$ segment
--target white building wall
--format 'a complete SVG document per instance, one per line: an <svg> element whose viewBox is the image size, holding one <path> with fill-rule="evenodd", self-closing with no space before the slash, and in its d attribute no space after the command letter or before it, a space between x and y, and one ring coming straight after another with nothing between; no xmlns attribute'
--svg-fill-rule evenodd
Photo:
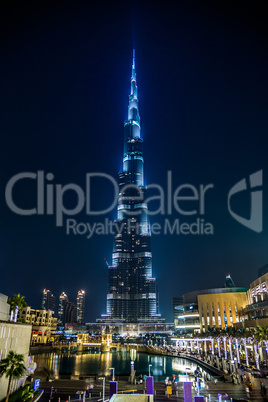
<svg viewBox="0 0 268 402"><path fill-rule="evenodd" d="M10 306L7 302L8 298L9 297L1 293L0 294L0 321L8 321L9 319L9 314Z"/></svg>
<svg viewBox="0 0 268 402"><path fill-rule="evenodd" d="M31 335L31 331L32 327L28 324L14 323L9 322L0 322L0 360L4 359L7 355L10 350L12 350L16 353L24 355L24 364L28 371L25 375L18 380L13 380L11 390L12 392L19 388L20 386L24 384L26 378L35 368L35 364L29 356L29 352ZM8 380L4 377L0 377L0 400L2 400L6 395L8 384Z"/></svg>

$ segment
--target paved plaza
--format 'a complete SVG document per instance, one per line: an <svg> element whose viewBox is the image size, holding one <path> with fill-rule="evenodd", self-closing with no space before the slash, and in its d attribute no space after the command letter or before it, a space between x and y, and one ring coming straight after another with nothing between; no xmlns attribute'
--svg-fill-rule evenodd
<svg viewBox="0 0 268 402"><path fill-rule="evenodd" d="M207 383L208 388L201 390L200 395L205 396L204 400L213 402L218 400L218 394L227 395L229 397L223 397L222 401L230 401L231 399L239 399L253 401L268 401L268 398L260 395L260 379L251 377L253 388L249 395L246 391L246 386L243 384L236 385L230 382L226 382L218 381L217 384L210 382ZM54 394L53 401L65 401L69 399L69 395L72 401L78 399L77 391L82 391L86 389L88 385L87 381L83 380L56 380L52 382L42 381L41 384L41 388L45 391L40 401L49 401L51 386L58 391ZM155 392L155 401L164 401L169 399L175 401L183 401L183 385L181 382L177 388L178 393L176 393L175 385L173 388L173 395L168 398L165 394L165 386L164 382L155 382L154 386ZM144 384L139 384L133 385L126 381L118 381L118 391L125 391L129 390L138 393L144 393L145 389ZM86 400L102 400L102 384L98 380L92 389L92 395L90 399L86 397ZM105 389L106 400L109 395L109 382L107 381ZM198 395L193 389L193 396ZM266 384L266 378L263 382Z"/></svg>

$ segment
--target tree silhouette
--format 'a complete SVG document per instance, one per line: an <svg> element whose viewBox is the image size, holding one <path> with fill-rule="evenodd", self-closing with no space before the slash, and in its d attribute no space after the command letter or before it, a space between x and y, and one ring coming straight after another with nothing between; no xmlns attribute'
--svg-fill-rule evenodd
<svg viewBox="0 0 268 402"><path fill-rule="evenodd" d="M25 357L21 354L17 354L13 351L10 351L5 359L1 360L0 365L0 378L4 375L9 379L8 384L7 394L6 398L6 402L8 402L9 398L11 384L11 380L14 378L19 378L22 376L26 369L23 363Z"/></svg>

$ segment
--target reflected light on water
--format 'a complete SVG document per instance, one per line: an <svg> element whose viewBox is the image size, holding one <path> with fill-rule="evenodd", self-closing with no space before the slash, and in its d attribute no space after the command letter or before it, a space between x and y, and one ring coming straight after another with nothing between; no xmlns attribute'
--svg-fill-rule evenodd
<svg viewBox="0 0 268 402"><path fill-rule="evenodd" d="M184 373L186 373L186 361L185 361L182 359L173 359L172 362L172 368L174 371L178 371ZM187 364L187 368L189 368L187 371L189 375L193 375L197 367L197 365L192 363L188 361Z"/></svg>
<svg viewBox="0 0 268 402"><path fill-rule="evenodd" d="M137 351L135 349L131 349L130 351L130 355L131 361L135 361L137 357Z"/></svg>
<svg viewBox="0 0 268 402"><path fill-rule="evenodd" d="M61 375L95 375L106 376L108 380L112 378L111 367L115 367L115 376L130 376L130 362L134 360L134 366L137 376L141 375L148 375L149 369L149 364L151 364L151 373L158 381L163 380L168 376L171 377L174 375L182 381L185 381L186 366L191 369L187 372L192 376L197 365L185 359L175 357L148 355L131 350L131 352L117 352L95 353L73 354L72 353L60 354L52 353L35 355L35 360L37 364L37 369L41 370L45 367L51 371L52 369L57 379Z"/></svg>

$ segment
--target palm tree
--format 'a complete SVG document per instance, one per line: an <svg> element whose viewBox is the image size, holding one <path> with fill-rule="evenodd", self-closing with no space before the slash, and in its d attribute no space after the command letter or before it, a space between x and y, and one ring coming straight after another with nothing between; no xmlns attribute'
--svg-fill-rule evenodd
<svg viewBox="0 0 268 402"><path fill-rule="evenodd" d="M11 380L14 378L20 378L23 374L25 372L26 368L23 363L25 357L21 354L17 354L13 351L10 351L5 359L3 359L0 363L0 377L4 376L9 379L8 384L7 394L6 398L6 402L8 402L9 398L10 391L11 385Z"/></svg>
<svg viewBox="0 0 268 402"><path fill-rule="evenodd" d="M266 347L266 351L268 348L268 326L263 326L257 325L257 326L254 330L254 336L256 336L260 342L264 342Z"/></svg>
<svg viewBox="0 0 268 402"><path fill-rule="evenodd" d="M251 336L252 336L251 332L247 329L243 327L237 330L237 338L242 340L243 346L244 344L244 349L246 362L246 366L249 366L248 352L247 347L247 343L251 338L252 340Z"/></svg>
<svg viewBox="0 0 268 402"><path fill-rule="evenodd" d="M8 303L10 304L11 308L15 315L16 307L18 310L18 312L22 312L23 308L26 307L27 307L27 302L25 301L25 297L21 295L20 296L20 292L19 294L14 294L13 297L8 299Z"/></svg>
<svg viewBox="0 0 268 402"><path fill-rule="evenodd" d="M256 363L257 368L259 368L258 350L258 346L264 343L266 348L266 352L267 352L268 346L268 328L267 326L263 326L257 325L257 326L254 330L253 335L254 333L254 345L255 357L257 358Z"/></svg>

